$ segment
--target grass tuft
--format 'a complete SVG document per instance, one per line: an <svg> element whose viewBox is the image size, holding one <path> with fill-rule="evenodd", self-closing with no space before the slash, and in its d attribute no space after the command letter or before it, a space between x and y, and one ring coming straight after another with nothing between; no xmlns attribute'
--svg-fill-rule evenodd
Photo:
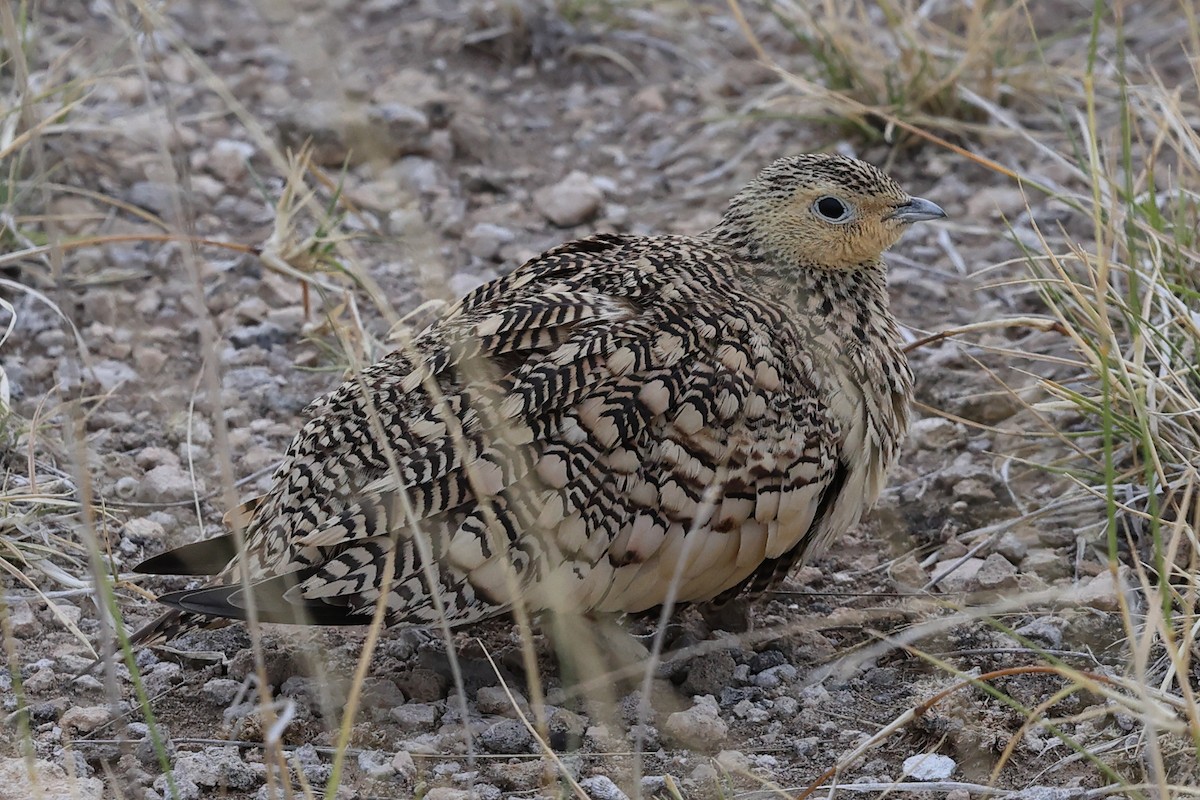
<svg viewBox="0 0 1200 800"><path fill-rule="evenodd" d="M958 3L850 0L838 3L810 3L793 0L770 0L768 10L803 48L798 64L783 64L820 90L803 98L796 112L805 117L834 119L869 139L900 139L906 134L888 122L894 118L937 134L965 134L977 131L987 116L971 98L977 97L1004 108L1040 102L1049 87L1043 85L1048 75L1041 67L1047 40L1029 37L1034 21L1025 3L994 2ZM1055 39L1070 39L1069 27L1055 32ZM847 107L846 100L862 109Z"/></svg>

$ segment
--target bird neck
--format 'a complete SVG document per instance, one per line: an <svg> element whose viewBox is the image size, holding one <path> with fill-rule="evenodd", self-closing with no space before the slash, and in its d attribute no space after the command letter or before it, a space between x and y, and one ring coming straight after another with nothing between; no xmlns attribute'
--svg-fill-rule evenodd
<svg viewBox="0 0 1200 800"><path fill-rule="evenodd" d="M774 270L759 269L763 281L775 291L777 297L787 298L798 313L799 320L816 331L825 330L852 346L898 342L899 334L889 310L885 267L878 261L851 270L785 267Z"/></svg>
<svg viewBox="0 0 1200 800"><path fill-rule="evenodd" d="M912 375L905 355L898 326L889 309L885 267L878 261L853 270L844 271L793 267L773 270L763 263L752 267L770 296L784 300L794 311L795 324L807 350L815 359L818 370L849 396L859 398L854 404L864 403L883 439L896 439L907 425L907 403L912 391ZM876 400L866 400L873 392Z"/></svg>
<svg viewBox="0 0 1200 800"><path fill-rule="evenodd" d="M839 459L848 469L842 491L834 501L828 519L817 535L820 541L856 523L864 504L873 504L885 486L887 470L894 461L899 443L907 428L914 378L903 350L898 326L889 309L884 265L878 262L848 271L792 268L776 280L774 297L787 298L794 311L795 324L826 394L828 412L837 420L839 431Z"/></svg>
<svg viewBox="0 0 1200 800"><path fill-rule="evenodd" d="M816 357L828 367L836 363L844 367L847 358L856 363L853 372L880 370L897 377L893 389L902 394L910 390L908 365L901 349L901 336L889 308L885 267L880 257L847 270L800 263L766 250L760 237L752 235L753 227L751 217L734 204L717 225L700 236L730 252L745 278L761 287L762 294L794 308L796 325Z"/></svg>
<svg viewBox="0 0 1200 800"><path fill-rule="evenodd" d="M760 238L752 234L753 224L752 216L742 211L740 207L735 205L730 208L715 226L701 234L700 238L709 240L732 253L738 260L758 264L766 260Z"/></svg>

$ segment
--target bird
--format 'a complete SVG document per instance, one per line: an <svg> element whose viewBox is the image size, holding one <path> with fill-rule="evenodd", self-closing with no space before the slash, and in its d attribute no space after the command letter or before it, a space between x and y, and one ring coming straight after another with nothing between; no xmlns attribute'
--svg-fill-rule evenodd
<svg viewBox="0 0 1200 800"><path fill-rule="evenodd" d="M914 384L897 322L890 311L883 254L913 223L947 216L937 204L911 195L875 165L838 154L801 154L775 160L734 196L717 225L695 236L606 233L570 241L469 292L388 354L311 404L265 494L245 507L245 528L153 556L135 567L139 573L207 577L203 586L161 595L168 610L131 636L135 647L161 643L190 631L240 620L321 625L365 625L378 613L387 626L459 627L523 609L534 614L618 615L760 595L848 530L879 497L907 426Z"/></svg>

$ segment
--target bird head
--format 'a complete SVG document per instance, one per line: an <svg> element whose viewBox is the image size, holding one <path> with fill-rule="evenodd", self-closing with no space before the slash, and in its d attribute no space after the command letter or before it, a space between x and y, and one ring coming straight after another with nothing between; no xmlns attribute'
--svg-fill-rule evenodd
<svg viewBox="0 0 1200 800"><path fill-rule="evenodd" d="M727 244L783 266L805 266L846 271L878 264L880 255L897 241L913 222L946 217L942 208L925 199L910 196L893 179L871 164L842 155L810 154L781 158L767 167L733 199L723 219L711 233Z"/></svg>

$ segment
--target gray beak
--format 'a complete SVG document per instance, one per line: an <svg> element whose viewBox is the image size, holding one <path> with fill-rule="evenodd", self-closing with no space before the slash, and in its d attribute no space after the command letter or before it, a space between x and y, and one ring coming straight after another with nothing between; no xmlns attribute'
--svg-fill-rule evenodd
<svg viewBox="0 0 1200 800"><path fill-rule="evenodd" d="M918 197L910 199L908 203L899 206L890 214L883 219L888 220L895 220L907 223L944 218L947 216L944 210L936 204L928 200Z"/></svg>

